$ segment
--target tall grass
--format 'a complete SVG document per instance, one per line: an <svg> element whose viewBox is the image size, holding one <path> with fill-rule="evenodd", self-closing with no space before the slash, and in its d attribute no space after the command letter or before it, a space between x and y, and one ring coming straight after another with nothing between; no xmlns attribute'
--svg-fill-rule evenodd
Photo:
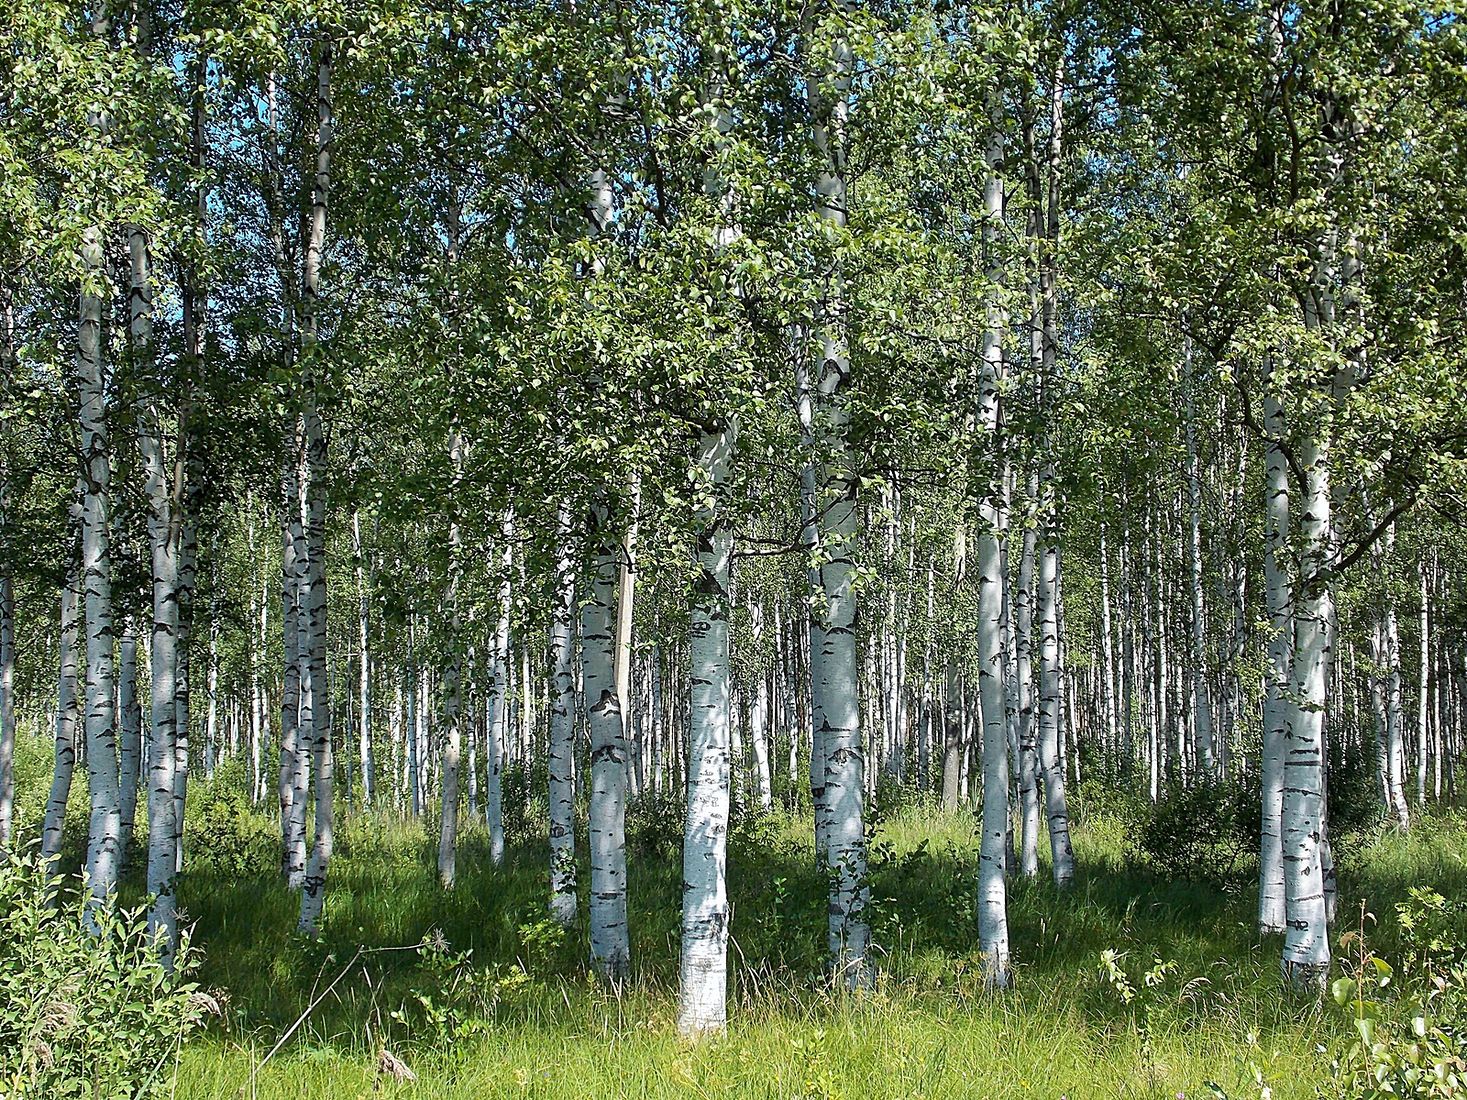
<svg viewBox="0 0 1467 1100"><path fill-rule="evenodd" d="M822 973L825 885L814 864L807 817L740 815L730 838L730 885L734 911L730 1031L722 1040L690 1049L673 1028L680 876L676 806L650 800L635 809L629 828L634 979L620 991L605 991L585 976L583 927L562 938L545 919L545 840L526 823L502 868L490 868L484 834L472 824L465 830L455 890L440 890L433 865L433 822L349 813L340 831L322 939L311 943L293 935L296 902L278 880L271 822L209 811L206 792L181 898L205 955L204 983L223 992L225 1019L184 1054L178 1096L328 1097L374 1095L442 1098L498 1096L1049 1097L1311 1096L1324 1076L1342 1025L1328 1010L1285 994L1278 979L1278 944L1253 932L1254 892L1244 878L1220 886L1161 880L1131 859L1119 825L1101 816L1076 829L1079 877L1061 894L1045 878L1011 883L1010 914L1016 986L999 997L984 993L972 909L976 848L972 816L917 803L890 813L873 832L873 915L881 974L873 992L853 997L829 990ZM1361 903L1381 919L1374 933L1390 940L1393 902L1418 883L1459 894L1467 883L1467 834L1459 822L1425 820L1408 839L1384 834L1352 855L1343 875L1342 928L1353 927ZM1138 996L1128 1004L1099 966L1104 951L1115 951ZM411 1069L415 1082L382 1068L383 1051ZM261 1064L283 1034L305 1015L288 1042Z"/></svg>

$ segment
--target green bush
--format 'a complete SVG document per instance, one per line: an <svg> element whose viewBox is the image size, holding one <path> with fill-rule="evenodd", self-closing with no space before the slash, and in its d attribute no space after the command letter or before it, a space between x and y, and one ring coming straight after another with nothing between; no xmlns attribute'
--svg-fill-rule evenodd
<svg viewBox="0 0 1467 1100"><path fill-rule="evenodd" d="M280 859L279 832L273 820L255 810L243 784L232 781L222 768L212 781L194 786L187 804L184 840L186 861L190 869L207 868L234 877L269 873L278 868Z"/></svg>
<svg viewBox="0 0 1467 1100"><path fill-rule="evenodd" d="M176 972L168 973L156 959L143 913L109 904L88 912L84 894L62 892L56 879L48 879L37 856L9 854L0 865L0 1096L119 1100L169 1095L180 1044L199 1025L211 1000L187 980L195 959L186 941L181 945Z"/></svg>
<svg viewBox="0 0 1467 1100"><path fill-rule="evenodd" d="M1171 788L1154 807L1143 803L1133 803L1127 831L1131 855L1166 878L1192 881L1222 883L1234 878L1240 863L1258 851L1260 829L1257 793L1253 786L1236 779L1203 778L1189 786Z"/></svg>
<svg viewBox="0 0 1467 1100"><path fill-rule="evenodd" d="M1438 1100L1467 1097L1467 950L1462 931L1467 919L1467 903L1449 902L1433 890L1411 889L1409 900L1396 906L1404 947L1395 966L1370 952L1362 933L1353 933L1345 938L1358 948L1349 974L1332 983L1333 1000L1351 1017L1355 1039L1333 1068L1334 1095L1365 1100L1392 1097Z"/></svg>

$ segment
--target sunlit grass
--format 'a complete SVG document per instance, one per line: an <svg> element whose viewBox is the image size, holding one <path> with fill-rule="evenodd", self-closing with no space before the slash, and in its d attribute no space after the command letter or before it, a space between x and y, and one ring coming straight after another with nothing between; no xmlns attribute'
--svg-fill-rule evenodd
<svg viewBox="0 0 1467 1100"><path fill-rule="evenodd" d="M543 918L547 883L540 837L522 835L502 869L489 868L483 834L471 825L462 840L459 883L450 893L436 885L430 822L350 815L341 828L323 940L311 944L293 936L296 901L278 882L268 845L229 873L195 865L181 892L206 959L199 980L228 994L225 1018L183 1052L179 1097L247 1094L269 1097L691 1096L738 1095L781 1097L991 1096L1160 1097L1211 1095L1211 1082L1230 1096L1311 1097L1325 1075L1342 1023L1327 1010L1282 992L1276 943L1253 932L1254 893L1245 879L1223 887L1160 880L1128 860L1118 827L1103 818L1076 829L1079 877L1062 895L1041 875L1009 890L1015 987L999 996L984 992L972 916L976 847L971 815L912 806L887 816L875 834L872 882L881 975L873 992L856 996L832 994L821 977L825 884L814 868L808 818L742 818L730 842L730 879L735 911L729 1034L694 1049L679 1041L673 1023L679 888L675 814L653 806L639 810L630 828L634 981L616 995L587 980L582 964L583 929L557 945ZM1416 883L1460 892L1467 883L1467 836L1459 823L1425 821L1409 839L1386 834L1350 857L1343 876L1342 929L1362 903L1381 920L1375 935L1390 938L1394 902ZM448 998L412 946L431 936L472 957L459 971L483 976L497 992L453 1033L424 1027L415 997ZM1117 950L1142 994L1127 1006L1099 971L1100 953ZM378 1072L384 1048L412 1069L416 1083ZM260 1068L267 1051L319 996L295 1035ZM1140 980L1158 961L1170 964L1152 989Z"/></svg>

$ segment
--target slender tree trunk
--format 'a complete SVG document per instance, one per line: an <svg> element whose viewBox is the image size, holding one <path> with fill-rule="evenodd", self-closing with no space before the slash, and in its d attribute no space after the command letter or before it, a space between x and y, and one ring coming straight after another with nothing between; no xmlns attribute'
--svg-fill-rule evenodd
<svg viewBox="0 0 1467 1100"><path fill-rule="evenodd" d="M616 603L619 575L618 544L609 529L609 516L604 506L592 509L588 545L596 547L590 596L581 613L583 690L590 736L590 805L589 842L591 861L590 908L591 964L606 981L618 984L629 973L630 953L627 920L627 882L625 841L626 751L622 704L616 690Z"/></svg>
<svg viewBox="0 0 1467 1100"><path fill-rule="evenodd" d="M327 445L317 406L316 388L319 382L317 336L321 262L325 241L328 197L331 183L332 105L331 93L332 44L323 37L318 46L317 75L318 120L316 165L309 233L303 266L302 355L304 362L304 458L301 501L307 548L306 584L302 593L305 629L302 639L308 646L302 666L302 692L310 697L310 749L314 778L315 834L302 888L299 930L310 936L317 936L325 897L326 876L333 849L333 762L329 687L327 683L327 599L325 565Z"/></svg>
<svg viewBox="0 0 1467 1100"><path fill-rule="evenodd" d="M1101 718L1104 742L1112 754L1112 758L1120 757L1123 765L1115 774L1129 774L1129 761L1123 754L1117 713L1116 670L1108 546L1106 526L1103 520L1100 525L1099 566L1101 597L1101 685Z"/></svg>
<svg viewBox="0 0 1467 1100"><path fill-rule="evenodd" d="M820 365L813 382L813 418L820 450L819 497L814 520L818 539L818 642L811 654L814 721L823 750L828 821L824 862L830 876L828 946L834 978L851 988L870 983L867 864L864 819L865 756L859 700L858 605L853 589L859 506L846 393L851 384L851 364L843 306L845 290L838 262L828 279L817 313L814 334ZM828 91L810 83L813 144L821 161L816 180L817 216L837 234L843 233L847 218L846 139L854 60L849 42L838 32L829 43L829 57L821 60L821 71L830 78Z"/></svg>
<svg viewBox="0 0 1467 1100"><path fill-rule="evenodd" d="M135 827L139 786L142 771L143 751L141 706L137 693L138 640L134 619L129 615L125 620L119 647L119 682L118 701L120 738L119 751L119 766L120 802L122 831L120 839L124 860L128 860Z"/></svg>
<svg viewBox="0 0 1467 1100"><path fill-rule="evenodd" d="M178 538L177 611L174 748L174 836L172 842L176 874L182 871L187 784L190 770L191 696L190 662L194 599L196 588L197 541L195 524L197 471L193 472L194 487L188 487L180 498L177 512L180 531Z"/></svg>
<svg viewBox="0 0 1467 1100"><path fill-rule="evenodd" d="M370 579L367 573L361 538L359 510L354 510L352 520L354 566L358 597L359 691L358 721L359 761L362 778L363 807L369 808L375 803L375 767L371 739L372 708L371 701L370 594Z"/></svg>
<svg viewBox="0 0 1467 1100"><path fill-rule="evenodd" d="M490 840L490 859L496 866L503 861L505 846L503 819L502 777L507 756L511 748L509 713L510 702L511 588L513 523L511 514L507 509L501 522L502 548L501 552L497 626L491 649L492 675L489 702L489 738L487 750L488 780L486 791L486 816Z"/></svg>
<svg viewBox="0 0 1467 1100"><path fill-rule="evenodd" d="M1303 554L1293 610L1295 641L1293 676L1294 704L1288 708L1283 788L1282 830L1286 923L1286 934L1282 960L1285 974L1299 988L1322 986L1330 964L1325 875L1321 849L1325 826L1324 789L1324 715L1333 599L1325 573L1329 557L1331 512L1327 444L1311 433L1300 440L1299 459L1307 478L1300 526Z"/></svg>
<svg viewBox="0 0 1467 1100"><path fill-rule="evenodd" d="M1038 874L1039 783L1038 721L1035 712L1033 665L1034 633L1032 597L1037 541L1034 525L1030 522L1023 531L1020 560L1013 603L1015 612L1017 681L1019 694L1019 751L1020 839L1019 870L1022 877L1031 878ZM1031 473L1029 478L1030 500L1036 495L1037 481Z"/></svg>
<svg viewBox="0 0 1467 1100"><path fill-rule="evenodd" d="M15 604L13 584L7 567L0 564L0 849L7 849L12 845L14 828L14 795L15 785L13 768L16 726L14 693L15 647ZM5 487L0 483L0 535L8 536L5 512Z"/></svg>
<svg viewBox="0 0 1467 1100"><path fill-rule="evenodd" d="M753 755L755 787L761 811L767 813L772 810L773 800L769 737L769 704L768 679L763 668L762 644L763 634L763 605L756 601L750 607L754 654L756 661L755 680L749 691L749 721Z"/></svg>
<svg viewBox="0 0 1467 1100"><path fill-rule="evenodd" d="M1065 770L1061 749L1060 677L1058 623L1058 550L1051 532L1039 553L1039 574L1037 588L1038 629L1040 649L1040 691L1038 744L1045 791L1045 811L1051 847L1053 876L1057 886L1064 887L1073 879L1074 871L1065 783ZM1046 515L1050 514L1053 504L1045 504Z"/></svg>
<svg viewBox="0 0 1467 1100"><path fill-rule="evenodd" d="M726 848L730 809L730 683L729 644L731 535L724 498L731 471L734 429L722 424L703 433L700 443L699 473L716 503L700 515L696 531L698 567L690 610L690 644L691 724L689 734L687 805L683 853L682 925L678 1027L681 1034L694 1036L722 1030L726 1020L726 976L730 910L726 879Z"/></svg>
<svg viewBox="0 0 1467 1100"><path fill-rule="evenodd" d="M1282 824L1289 701L1294 643L1294 620L1290 610L1293 598L1288 570L1291 500L1288 469L1281 442L1271 442L1267 450L1265 531L1265 582L1270 631L1263 711L1262 778L1262 810L1258 928L1266 934L1285 931L1285 876L1282 840ZM1265 429L1272 439L1278 440L1283 429L1281 412L1274 396L1265 396Z"/></svg>
<svg viewBox="0 0 1467 1100"><path fill-rule="evenodd" d="M1195 418L1195 380L1192 342L1188 336L1184 341L1184 380L1185 430L1187 453L1189 579L1191 600L1191 640L1192 696L1195 748L1198 766L1205 777L1210 777L1215 769L1212 709L1205 662L1205 633L1201 531L1201 479Z"/></svg>
<svg viewBox="0 0 1467 1100"><path fill-rule="evenodd" d="M941 800L943 808L950 811L958 808L961 791L962 754L964 746L961 701L959 655L960 650L959 639L953 638L949 642L945 673L944 739L943 744ZM961 520L954 529L953 554L952 597L955 603L959 600L966 580L966 530Z"/></svg>
<svg viewBox="0 0 1467 1100"><path fill-rule="evenodd" d="M1002 638L1005 580L1000 536L1001 452L999 401L1003 333L1006 325L998 290L1001 262L996 251L998 226L1003 214L1002 162L1003 148L1000 111L995 103L987 151L988 175L984 190L985 212L984 239L988 254L988 276L994 289L987 305L987 329L984 339L977 422L989 441L993 463L981 496L977 548L978 588L976 633L981 717L982 791L980 860L976 903L980 944L985 964L985 984L1004 988L1009 982L1009 943L1006 894L1006 859L1010 820L1005 656Z"/></svg>
<svg viewBox="0 0 1467 1100"><path fill-rule="evenodd" d="M74 376L78 397L81 461L81 543L86 665L84 723L90 802L89 826L85 870L91 899L96 904L115 891L120 865L120 815L114 689L113 628L109 534L110 452L105 410L102 329L106 280L101 231L91 226L84 232L81 251L83 270Z"/></svg>
<svg viewBox="0 0 1467 1100"><path fill-rule="evenodd" d="M66 574L66 582L61 594L60 611L58 695L54 729L55 747L52 782L43 820L41 846L42 860L49 866L61 851L66 807L73 780L76 754L76 731L79 715L79 689L78 658L81 647L82 615L81 581L78 556L74 553Z"/></svg>
<svg viewBox="0 0 1467 1100"><path fill-rule="evenodd" d="M576 572L569 507L562 501L557 514L556 586L550 637L552 672L549 760L551 916L564 928L573 924L577 911L574 794L575 709L574 634Z"/></svg>
<svg viewBox="0 0 1467 1100"><path fill-rule="evenodd" d="M297 462L292 459L283 478L281 597L283 652L278 794L281 810L282 847L282 874L291 890L300 890L305 870L305 852L304 807L298 775L300 763L301 725L304 707L300 687L300 598L298 549L303 541L298 504ZM299 447L298 433L292 429L295 447Z"/></svg>
<svg viewBox="0 0 1467 1100"><path fill-rule="evenodd" d="M460 801L461 711L460 685L462 668L459 646L461 631L459 599L462 548L460 531L456 513L449 526L450 580L446 600L450 626L449 653L443 669L441 722L444 735L438 868L440 883L446 890L454 887L456 875L456 850ZM449 446L455 489L462 478L463 446L459 428L455 425L450 433Z"/></svg>
<svg viewBox="0 0 1467 1100"><path fill-rule="evenodd" d="M1430 650L1428 584L1426 562L1422 560L1419 570L1419 606L1420 670L1418 682L1416 785L1418 806L1424 807L1426 803L1428 760L1428 731ZM1393 665L1393 692L1398 701L1400 693L1400 668L1398 659Z"/></svg>

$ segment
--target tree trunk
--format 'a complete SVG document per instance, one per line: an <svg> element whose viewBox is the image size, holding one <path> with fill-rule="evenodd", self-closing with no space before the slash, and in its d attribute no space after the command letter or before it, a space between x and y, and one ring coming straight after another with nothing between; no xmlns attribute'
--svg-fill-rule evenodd
<svg viewBox="0 0 1467 1100"><path fill-rule="evenodd" d="M1285 872L1283 859L1282 824L1290 690L1294 645L1294 620L1291 609L1293 597L1288 568L1291 510L1289 475L1282 442L1271 442L1267 448L1265 534L1265 582L1270 631L1263 711L1263 739L1261 755L1262 807L1258 928L1264 935L1285 930ZM1276 398L1265 396L1265 431L1276 441L1283 429L1282 416Z"/></svg>
<svg viewBox="0 0 1467 1100"><path fill-rule="evenodd" d="M90 805L85 871L91 900L99 903L115 891L120 863L120 816L114 696L113 630L109 533L110 454L105 411L102 329L106 280L101 232L93 226L84 232L82 246L83 270L74 375L77 392L81 458L81 542L86 666L84 722Z"/></svg>
<svg viewBox="0 0 1467 1100"><path fill-rule="evenodd" d="M314 771L315 837L302 887L299 931L316 937L325 898L326 877L333 848L333 762L329 687L327 683L327 599L325 567L327 445L317 406L317 333L321 266L326 230L327 205L331 181L332 115L331 82L333 45L323 37L318 46L316 167L308 238L303 269L302 327L304 456L300 492L307 553L305 585L302 593L305 655L302 664L302 693L310 698L310 761Z"/></svg>
<svg viewBox="0 0 1467 1100"><path fill-rule="evenodd" d="M626 749L622 705L616 690L616 604L620 565L619 547L609 528L609 514L603 505L592 509L588 545L596 547L590 597L582 611L582 660L583 690L590 736L590 776L589 841L591 861L590 908L591 962L604 980L617 984L627 976L631 962L627 922L627 881L625 839Z"/></svg>
<svg viewBox="0 0 1467 1100"><path fill-rule="evenodd" d="M1285 894L1286 934L1282 960L1285 976L1300 988L1322 987L1330 964L1322 843L1325 827L1324 792L1324 713L1330 654L1332 597L1326 573L1329 562L1331 508L1328 471L1328 444L1308 433L1299 444L1300 463L1306 475L1300 532L1303 550L1294 607L1293 705L1288 708L1285 743L1282 818L1282 844Z"/></svg>
<svg viewBox="0 0 1467 1100"><path fill-rule="evenodd" d="M556 586L550 637L552 672L548 767L550 811L550 911L562 928L573 924L577 911L574 790L575 714L574 630L576 573L569 507L562 501L557 512Z"/></svg>
<svg viewBox="0 0 1467 1100"><path fill-rule="evenodd" d="M1013 600L1016 626L1016 656L1019 699L1019 751L1020 839L1019 870L1022 877L1031 878L1038 874L1039 782L1038 723L1035 711L1033 666L1034 632L1032 597L1037 541L1035 529L1031 521L1022 534L1021 554ZM1031 502L1037 493L1037 481L1031 473L1028 479Z"/></svg>
<svg viewBox="0 0 1467 1100"><path fill-rule="evenodd" d="M1002 638L1005 582L1000 536L1001 452L999 401L1003 332L1006 326L998 291L1001 264L996 251L998 224L1004 210L1001 171L1003 147L999 112L996 104L987 151L988 173L984 191L985 207L984 241L989 252L988 275L994 289L988 301L977 422L989 443L992 468L983 479L977 542L978 591L977 608L977 651L981 718L982 790L980 859L976 902L980 945L985 964L985 983L992 988L1006 987L1009 980L1009 943L1006 895L1007 845L1010 821L1005 652Z"/></svg>
<svg viewBox="0 0 1467 1100"><path fill-rule="evenodd" d="M462 551L459 525L454 511L449 527L449 584L445 599L450 627L449 650L443 671L441 720L444 736L438 869L440 884L447 890L454 886L456 875L456 850L460 801L461 713L461 677L459 593ZM450 432L449 448L454 487L458 488L462 478L464 445L457 425ZM353 519L355 533L357 521L355 513ZM456 500L449 506L456 509Z"/></svg>
<svg viewBox="0 0 1467 1100"><path fill-rule="evenodd" d="M1212 709L1205 665L1205 632L1201 535L1201 479L1195 419L1195 384L1192 343L1190 337L1184 337L1184 380L1185 432L1187 453L1189 581L1191 601L1191 652L1195 753L1198 767L1205 777L1211 777L1215 768Z"/></svg>
<svg viewBox="0 0 1467 1100"><path fill-rule="evenodd" d="M375 802L375 767L371 739L372 706L371 701L370 586L361 539L359 510L354 510L352 520L353 549L355 576L358 596L359 690L358 722L359 762L361 772L363 807L370 808Z"/></svg>
<svg viewBox="0 0 1467 1100"><path fill-rule="evenodd" d="M143 751L141 706L137 693L138 638L134 619L129 615L125 620L119 647L119 777L123 859L128 860L135 826L139 785L142 772Z"/></svg>
<svg viewBox="0 0 1467 1100"><path fill-rule="evenodd" d="M501 521L502 548L501 552L497 623L490 654L492 669L488 709L489 733L486 754L488 779L485 799L491 863L497 865L503 861L505 848L502 782L504 765L511 746L509 733L511 617L512 583L511 579L513 526L512 515L507 509Z"/></svg>
<svg viewBox="0 0 1467 1100"><path fill-rule="evenodd" d="M851 364L843 306L845 290L839 263L833 267L819 303L813 335L820 359L813 381L813 420L819 452L819 496L815 510L819 590L813 616L811 668L814 721L824 757L824 793L828 818L824 863L830 876L828 945L833 978L851 988L868 985L872 975L867 957L870 941L864 812L865 761L859 700L858 605L853 589L859 506L846 395L851 383ZM819 66L830 87L823 91L813 79L808 87L812 118L812 141L820 161L816 181L817 215L837 236L846 229L846 135L854 61L849 42L837 32Z"/></svg>
<svg viewBox="0 0 1467 1100"><path fill-rule="evenodd" d="M14 776L13 765L16 727L14 693L15 645L14 612L15 604L12 580L7 567L0 565L0 849L7 849L12 845L14 822ZM0 483L0 533L6 533L4 485Z"/></svg>
<svg viewBox="0 0 1467 1100"><path fill-rule="evenodd" d="M689 733L687 804L683 852L682 926L678 1020L679 1033L692 1037L722 1030L726 1020L726 975L730 912L726 878L726 848L730 809L730 684L729 645L731 532L725 503L734 443L733 427L725 425L702 434L698 469L715 503L700 514L696 531L698 568L690 608L690 645L691 723Z"/></svg>
<svg viewBox="0 0 1467 1100"><path fill-rule="evenodd" d="M76 751L76 728L79 716L79 692L78 657L81 646L82 612L81 580L78 557L73 554L61 596L60 613L58 695L54 729L55 745L52 782L43 820L41 846L42 861L49 866L60 852L63 840L66 807L73 780Z"/></svg>
<svg viewBox="0 0 1467 1100"><path fill-rule="evenodd" d="M1040 649L1040 692L1038 745L1045 792L1045 811L1051 847L1053 876L1057 886L1064 887L1073 879L1074 871L1065 783L1065 771L1061 748L1060 679L1058 621L1058 551L1053 532L1048 532L1039 554L1039 574L1037 588L1038 629ZM1045 516L1051 516L1052 500L1044 504Z"/></svg>

